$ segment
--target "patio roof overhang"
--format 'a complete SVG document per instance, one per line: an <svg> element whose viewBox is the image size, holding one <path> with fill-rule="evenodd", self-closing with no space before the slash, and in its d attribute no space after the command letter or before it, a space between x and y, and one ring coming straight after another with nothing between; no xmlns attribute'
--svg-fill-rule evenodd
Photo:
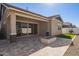
<svg viewBox="0 0 79 59"><path fill-rule="evenodd" d="M34 14L27 12L22 11L14 8L9 7L9 10L14 11L15 11L15 15L21 16L22 17L29 18L40 21L48 22L47 18L45 17Z"/></svg>

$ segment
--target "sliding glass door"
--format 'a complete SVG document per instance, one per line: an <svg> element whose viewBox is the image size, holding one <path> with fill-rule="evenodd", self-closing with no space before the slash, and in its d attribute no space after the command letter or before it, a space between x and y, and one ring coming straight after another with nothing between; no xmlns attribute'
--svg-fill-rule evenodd
<svg viewBox="0 0 79 59"><path fill-rule="evenodd" d="M37 33L37 24L30 23L26 23L18 22L16 24L16 28L17 34L18 36L27 35L36 35Z"/></svg>
<svg viewBox="0 0 79 59"><path fill-rule="evenodd" d="M31 35L35 34L33 35L37 34L37 24L34 24L30 23L29 25L29 29L31 29L31 33L29 33L30 35L33 34Z"/></svg>
<svg viewBox="0 0 79 59"><path fill-rule="evenodd" d="M31 34L32 36L34 29L33 28L33 24L31 23L29 23L29 29L28 27L29 32L28 30L30 36Z"/></svg>

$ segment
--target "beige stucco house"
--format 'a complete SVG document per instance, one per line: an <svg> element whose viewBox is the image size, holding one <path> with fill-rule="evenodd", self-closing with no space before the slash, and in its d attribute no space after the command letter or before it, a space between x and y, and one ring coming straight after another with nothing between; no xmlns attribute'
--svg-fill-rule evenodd
<svg viewBox="0 0 79 59"><path fill-rule="evenodd" d="M5 33L6 38L9 39L14 40L15 37L24 36L24 35L27 36L37 35L41 36L45 36L47 32L49 35L58 35L62 33L62 29L61 31L63 21L62 20L60 16L58 15L48 17L38 14L31 12L30 11L19 8L5 3L1 3L0 6L0 14L1 18L0 16L1 27L0 30Z"/></svg>

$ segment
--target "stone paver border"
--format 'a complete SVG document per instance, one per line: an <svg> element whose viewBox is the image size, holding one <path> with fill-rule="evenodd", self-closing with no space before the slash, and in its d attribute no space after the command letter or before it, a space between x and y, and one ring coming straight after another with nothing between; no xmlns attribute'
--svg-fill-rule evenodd
<svg viewBox="0 0 79 59"><path fill-rule="evenodd" d="M63 55L65 54L67 50L71 45L76 37L76 34L73 39L72 37L72 40L68 46L66 50Z"/></svg>

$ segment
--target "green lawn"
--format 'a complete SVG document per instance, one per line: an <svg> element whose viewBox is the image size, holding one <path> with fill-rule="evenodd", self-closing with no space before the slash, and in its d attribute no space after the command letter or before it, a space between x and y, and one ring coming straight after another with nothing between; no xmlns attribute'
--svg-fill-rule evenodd
<svg viewBox="0 0 79 59"><path fill-rule="evenodd" d="M75 36L77 35L74 34L60 34L62 35L57 35L57 37L59 37L71 39Z"/></svg>
<svg viewBox="0 0 79 59"><path fill-rule="evenodd" d="M71 38L71 39L75 36L77 35L73 34L63 34L66 36L70 36Z"/></svg>

